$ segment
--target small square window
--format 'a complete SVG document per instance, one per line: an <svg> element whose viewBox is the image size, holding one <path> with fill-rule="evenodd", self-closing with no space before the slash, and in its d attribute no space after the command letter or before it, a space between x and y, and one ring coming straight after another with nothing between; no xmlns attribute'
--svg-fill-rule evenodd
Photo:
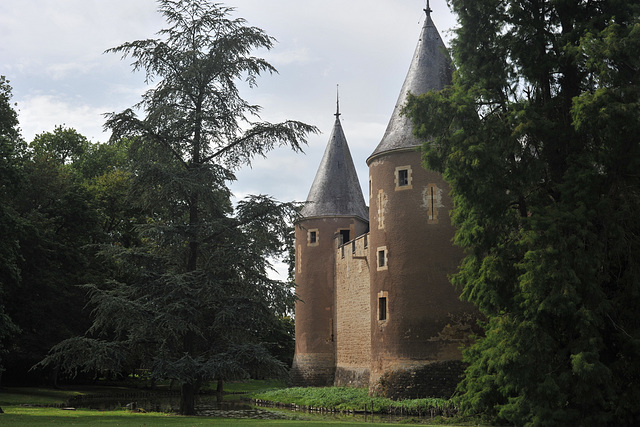
<svg viewBox="0 0 640 427"><path fill-rule="evenodd" d="M407 169L402 169L398 171L398 186L407 186L409 183L408 179L409 175Z"/></svg>
<svg viewBox="0 0 640 427"><path fill-rule="evenodd" d="M313 230L308 230L307 238L307 242L308 246L317 246L319 243L319 234L317 229L311 229Z"/></svg>
<svg viewBox="0 0 640 427"><path fill-rule="evenodd" d="M412 171L410 165L400 166L395 169L395 187L396 191L401 190L407 190L412 188Z"/></svg>

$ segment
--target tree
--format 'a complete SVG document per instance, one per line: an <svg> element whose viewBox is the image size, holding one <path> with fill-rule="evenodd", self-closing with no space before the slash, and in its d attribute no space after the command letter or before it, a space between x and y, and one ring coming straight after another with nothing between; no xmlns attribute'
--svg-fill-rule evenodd
<svg viewBox="0 0 640 427"><path fill-rule="evenodd" d="M260 343L263 336L278 325L278 314L285 315L293 299L288 285L268 278L269 258L285 252L284 238L296 209L291 204L281 204L265 196L253 196L239 203L234 212L227 183L235 178L233 171L282 144L299 152L307 134L317 128L295 121L274 124L258 121L260 108L241 99L236 83L243 78L253 87L259 74L276 71L267 61L249 55L254 48L272 48L274 40L258 28L245 26L245 20L229 18L232 9L206 1L184 0L159 0L160 9L170 26L159 33L161 38L133 41L109 50L134 59L133 70L145 70L147 82L155 82L135 108L144 112L144 118L138 118L133 109L107 115L106 127L113 130L112 143L128 137L131 141L135 198L149 215L138 227L142 239L138 247L109 246L102 253L114 269L110 281L89 286L95 317L90 336L66 341L55 347L45 363L60 363L68 369L120 370L133 366L145 367L154 378L171 378L181 382L181 414L194 414L194 396L203 381L232 379L253 374L281 373L284 367Z"/></svg>
<svg viewBox="0 0 640 427"><path fill-rule="evenodd" d="M495 420L517 425L533 424L570 425L639 424L640 412L638 407L640 371L640 319L636 312L640 299L640 227L636 218L640 205L640 58L640 6L637 2L599 1L568 2L541 0L450 0L460 24L451 48L457 71L452 85L441 92L411 98L406 112L414 118L416 133L426 140L423 148L426 165L442 172L451 185L455 203L453 219L458 228L455 241L466 249L466 256L452 282L461 288L463 298L476 304L486 317L484 334L464 355L470 365L460 386L460 405L466 413L482 413Z"/></svg>
<svg viewBox="0 0 640 427"><path fill-rule="evenodd" d="M13 286L6 289L7 312L23 332L12 341L12 349L7 358L7 380L23 383L42 380L34 373L28 374L29 368L44 357L52 346L62 340L83 332L88 326L88 313L83 312L87 299L84 291L77 287L100 274L101 266L92 262L95 251L91 246L106 241L106 233L100 228L93 195L87 188L85 181L76 168L80 157L66 158L60 156L59 147L69 146L78 141L87 141L73 129L56 128L55 132L45 132L37 136L21 163L20 191L15 192L8 204L19 219L21 225L17 239L18 255L16 265L19 275ZM38 144L43 141L55 141L55 144Z"/></svg>
<svg viewBox="0 0 640 427"><path fill-rule="evenodd" d="M11 200L19 192L21 177L21 152L24 146L18 125L17 113L11 104L11 86L4 76L0 76L0 233L3 237L0 246L0 379L5 368L4 363L4 358L9 351L9 340L17 334L20 330L5 310L5 293L8 288L16 286L20 279L20 272L18 267L19 257L19 242L20 230L22 225L19 217L11 205Z"/></svg>
<svg viewBox="0 0 640 427"><path fill-rule="evenodd" d="M56 126L53 132L45 132L36 136L30 145L35 157L41 157L45 156L62 164L70 163L78 160L89 148L90 144L86 137L80 134L74 128L66 128L62 126Z"/></svg>

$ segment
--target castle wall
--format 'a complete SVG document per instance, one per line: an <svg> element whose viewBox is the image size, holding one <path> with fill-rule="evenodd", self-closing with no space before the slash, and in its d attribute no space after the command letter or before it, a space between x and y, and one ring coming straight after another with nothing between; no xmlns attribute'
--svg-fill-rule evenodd
<svg viewBox="0 0 640 427"><path fill-rule="evenodd" d="M369 383L369 374L371 359L371 324L370 285L368 251L368 234L364 234L352 241L338 247L336 255L336 363L335 386L367 387Z"/></svg>
<svg viewBox="0 0 640 427"><path fill-rule="evenodd" d="M335 325L335 252L341 237L341 232L348 230L351 236L363 233L367 226L365 222L356 217L320 217L304 219L297 223L295 228L296 260L296 295L299 299L295 305L295 354L291 372L292 385L317 386L333 385L336 366L335 349L336 330Z"/></svg>
<svg viewBox="0 0 640 427"><path fill-rule="evenodd" d="M376 156L370 163L370 228L371 290L372 352L371 387L374 392L381 375L392 371L413 370L430 363L461 359L460 347L467 339L475 320L472 306L459 300L459 292L450 284L448 276L455 272L463 253L451 243L455 232L448 215L452 205L448 185L440 174L422 168L419 150L408 149L403 151L393 151ZM380 298L385 298L386 313L380 314Z"/></svg>

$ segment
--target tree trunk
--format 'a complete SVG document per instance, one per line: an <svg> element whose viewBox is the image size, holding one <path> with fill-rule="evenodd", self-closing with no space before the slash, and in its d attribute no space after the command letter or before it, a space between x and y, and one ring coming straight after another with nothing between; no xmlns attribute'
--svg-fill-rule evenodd
<svg viewBox="0 0 640 427"><path fill-rule="evenodd" d="M195 385L188 383L183 383L181 387L180 406L180 415L195 415Z"/></svg>
<svg viewBox="0 0 640 427"><path fill-rule="evenodd" d="M222 402L223 400L223 384L224 384L222 379L218 379L217 381L217 385L216 394L217 402Z"/></svg>

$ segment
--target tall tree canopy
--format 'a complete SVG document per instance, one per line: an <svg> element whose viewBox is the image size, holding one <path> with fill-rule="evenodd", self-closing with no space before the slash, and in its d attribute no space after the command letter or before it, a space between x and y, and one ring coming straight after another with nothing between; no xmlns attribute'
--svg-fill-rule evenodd
<svg viewBox="0 0 640 427"><path fill-rule="evenodd" d="M593 425L610 424L635 425L640 422L640 320L637 310L640 303L640 173L640 3L631 1L449 0L460 24L451 47L457 70L453 85L440 92L411 98L407 112L414 118L417 134L427 140L423 148L426 166L441 171L451 184L455 202L453 218L458 228L455 242L466 249L466 257L452 281L462 289L462 297L476 304L486 317L485 334L465 355L470 365L460 386L462 408L469 413L482 413L509 424Z"/></svg>
<svg viewBox="0 0 640 427"><path fill-rule="evenodd" d="M153 84L134 108L107 115L106 127L112 130L112 143L129 139L134 199L147 216L137 229L141 238L136 244L106 246L101 254L113 271L108 281L88 285L95 317L89 336L64 341L54 348L46 363L58 364L64 369L94 369L119 371L128 367L145 367L154 378L171 378L181 382L181 414L194 414L194 396L202 382L282 372L284 366L267 351L266 334L283 327L277 315L284 316L293 299L289 284L269 279L270 257L286 253L285 241L295 209L291 204L281 204L265 196L251 196L233 208L228 187L236 169L282 144L299 152L308 134L317 128L294 120L275 124L259 121L260 108L241 99L237 85L244 78L252 88L261 73L276 71L267 61L250 55L255 48L271 49L275 40L256 27L248 27L243 19L231 19L232 9L204 0L159 0L159 8L170 26L158 33L161 38L133 41L109 50L134 59L133 69L145 71L148 82Z"/></svg>
<svg viewBox="0 0 640 427"><path fill-rule="evenodd" d="M21 173L21 149L23 145L18 124L17 113L11 104L12 92L8 81L4 76L0 76L0 233L3 237L0 246L0 378L4 369L4 358L10 347L9 339L19 332L19 329L11 318L5 311L5 294L8 288L16 286L20 278L20 270L18 266L20 255L20 248L19 241L21 222L18 215L12 207L10 201L18 192Z"/></svg>

